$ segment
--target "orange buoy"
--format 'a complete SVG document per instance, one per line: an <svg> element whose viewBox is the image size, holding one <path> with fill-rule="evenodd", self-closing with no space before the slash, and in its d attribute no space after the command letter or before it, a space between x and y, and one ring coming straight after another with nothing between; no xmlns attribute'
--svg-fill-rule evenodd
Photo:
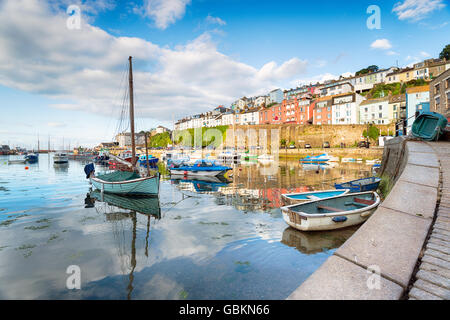
<svg viewBox="0 0 450 320"><path fill-rule="evenodd" d="M27 166L26 165L25 170L28 170L30 168Z"/></svg>

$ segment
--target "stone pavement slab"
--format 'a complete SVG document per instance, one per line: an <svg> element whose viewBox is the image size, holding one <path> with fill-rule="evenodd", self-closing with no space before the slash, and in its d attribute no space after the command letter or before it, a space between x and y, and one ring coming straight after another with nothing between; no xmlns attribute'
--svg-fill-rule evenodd
<svg viewBox="0 0 450 320"><path fill-rule="evenodd" d="M443 299L437 296L420 289L416 288L412 288L410 292L409 291L409 296L418 300L443 300Z"/></svg>
<svg viewBox="0 0 450 320"><path fill-rule="evenodd" d="M422 290L432 294L446 300L450 298L450 291L444 288L435 285L429 282L419 279L414 283L414 287Z"/></svg>
<svg viewBox="0 0 450 320"><path fill-rule="evenodd" d="M407 213L411 215L431 219L434 217L436 205L437 195L437 188L420 185L399 180L395 185L386 200L379 206Z"/></svg>
<svg viewBox="0 0 450 320"><path fill-rule="evenodd" d="M364 223L357 232L340 247L335 253L337 255L360 264L366 268L372 265L379 266L381 274L406 288L410 281L419 255L431 224L431 220L421 218L395 211L386 208L380 207L369 220Z"/></svg>
<svg viewBox="0 0 450 320"><path fill-rule="evenodd" d="M409 152L408 155L408 164L411 164L425 166L434 167L438 168L439 167L439 163L437 158L435 154L431 153L430 153Z"/></svg>
<svg viewBox="0 0 450 320"><path fill-rule="evenodd" d="M336 256L332 256L317 270L298 288L288 297L288 300L398 300L402 295L403 291L402 287L382 277L380 279L380 288L369 289L368 282L373 274L365 269L351 262Z"/></svg>
<svg viewBox="0 0 450 320"><path fill-rule="evenodd" d="M417 183L422 185L426 185L431 187L438 188L439 182L439 170L440 169L407 164L405 168L399 179L399 180L413 183Z"/></svg>

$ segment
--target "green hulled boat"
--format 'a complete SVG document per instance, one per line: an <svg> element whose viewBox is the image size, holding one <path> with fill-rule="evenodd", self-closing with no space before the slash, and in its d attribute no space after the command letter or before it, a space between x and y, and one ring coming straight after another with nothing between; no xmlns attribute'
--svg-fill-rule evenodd
<svg viewBox="0 0 450 320"><path fill-rule="evenodd" d="M441 134L443 133L448 121L444 116L438 113L434 112L423 112L416 118L412 126L412 136L425 140L430 141L438 140Z"/></svg>

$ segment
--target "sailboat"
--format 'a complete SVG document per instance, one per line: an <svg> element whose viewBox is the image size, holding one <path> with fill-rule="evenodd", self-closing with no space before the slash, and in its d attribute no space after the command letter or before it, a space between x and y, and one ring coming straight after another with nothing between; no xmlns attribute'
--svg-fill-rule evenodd
<svg viewBox="0 0 450 320"><path fill-rule="evenodd" d="M121 195L159 196L159 186L160 178L159 171L151 175L149 169L147 176L143 177L136 171L135 137L134 118L133 76L132 71L132 58L130 55L129 60L129 83L130 113L131 145L132 159L131 163L124 161L124 164L129 165L132 170L130 171L116 171L99 175L95 175L95 169L93 163L86 165L84 169L87 177L91 182L93 187L103 192Z"/></svg>

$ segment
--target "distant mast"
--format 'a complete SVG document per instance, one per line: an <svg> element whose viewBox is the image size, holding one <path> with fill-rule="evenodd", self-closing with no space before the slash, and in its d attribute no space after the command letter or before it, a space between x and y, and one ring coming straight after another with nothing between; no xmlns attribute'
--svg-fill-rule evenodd
<svg viewBox="0 0 450 320"><path fill-rule="evenodd" d="M130 108L130 122L131 134L132 154L132 158L131 162L134 168L135 165L135 138L134 117L134 104L133 89L133 85L132 64L132 58L133 57L129 56L129 88Z"/></svg>

